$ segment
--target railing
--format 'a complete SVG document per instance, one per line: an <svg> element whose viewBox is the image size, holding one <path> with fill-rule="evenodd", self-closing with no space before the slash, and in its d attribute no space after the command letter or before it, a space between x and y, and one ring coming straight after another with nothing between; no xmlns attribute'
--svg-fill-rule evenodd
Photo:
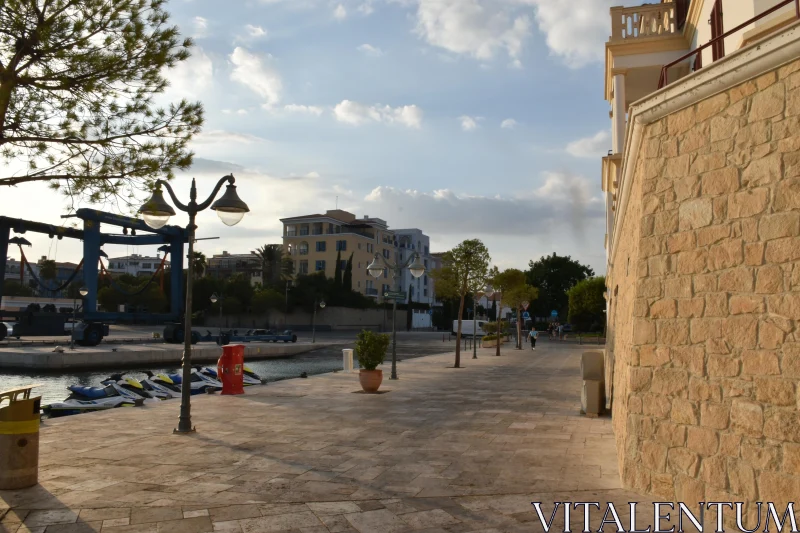
<svg viewBox="0 0 800 533"><path fill-rule="evenodd" d="M365 288L365 293L366 295L377 296L378 294L378 290L374 288Z"/></svg>
<svg viewBox="0 0 800 533"><path fill-rule="evenodd" d="M624 41L677 34L678 30L675 18L676 11L674 3L665 3L661 4L651 4L627 8L611 8L612 22L612 30L611 41Z"/></svg>
<svg viewBox="0 0 800 533"><path fill-rule="evenodd" d="M709 41L707 43L684 55L672 62L662 67L658 88L660 89L669 84L668 77L668 69L692 57L695 57L707 48L754 23L755 22L765 17L790 4L794 3L797 18L800 19L800 0L783 0L769 9Z"/></svg>

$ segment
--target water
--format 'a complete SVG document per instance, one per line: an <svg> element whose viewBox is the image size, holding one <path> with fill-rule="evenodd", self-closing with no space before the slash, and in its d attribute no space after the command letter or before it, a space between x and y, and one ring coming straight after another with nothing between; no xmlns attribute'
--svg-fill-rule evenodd
<svg viewBox="0 0 800 533"><path fill-rule="evenodd" d="M12 373L0 371L0 391L32 384L42 384L34 390L34 394L42 394L42 405L64 400L69 394L67 385L99 386L101 381L107 379L111 373L124 372L133 378L140 379L145 377L143 370L172 373L180 372L178 367L158 368L139 368L73 372L61 374L51 373ZM321 349L284 358L245 362L247 366L268 382L297 377L304 372L311 375L331 372L342 369L342 358L340 349Z"/></svg>

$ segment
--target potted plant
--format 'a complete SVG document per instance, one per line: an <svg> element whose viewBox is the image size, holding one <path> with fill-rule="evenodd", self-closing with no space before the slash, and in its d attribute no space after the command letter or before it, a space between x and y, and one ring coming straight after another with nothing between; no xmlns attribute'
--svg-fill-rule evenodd
<svg viewBox="0 0 800 533"><path fill-rule="evenodd" d="M366 330L364 330L358 334L355 346L355 350L360 367L359 378L363 390L368 393L372 393L377 392L382 382L382 370L378 370L377 366L383 363L390 341L389 335L376 333Z"/></svg>
<svg viewBox="0 0 800 533"><path fill-rule="evenodd" d="M483 337L482 336L482 341L481 346L485 348L493 347L496 346L497 340L497 336L494 334L490 334Z"/></svg>

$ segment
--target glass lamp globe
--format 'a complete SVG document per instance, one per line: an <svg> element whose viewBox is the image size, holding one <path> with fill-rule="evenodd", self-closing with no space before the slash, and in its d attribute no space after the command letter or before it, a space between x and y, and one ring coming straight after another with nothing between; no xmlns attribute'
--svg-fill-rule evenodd
<svg viewBox="0 0 800 533"><path fill-rule="evenodd" d="M210 300L212 303L216 303L218 301L218 297L215 292L214 294L211 295Z"/></svg>
<svg viewBox="0 0 800 533"><path fill-rule="evenodd" d="M79 290L79 294L83 297L87 296L89 292L88 288L84 287L81 287Z"/></svg>
<svg viewBox="0 0 800 533"><path fill-rule="evenodd" d="M382 275L384 271L384 267L381 265L376 257L371 264L367 267L368 273L374 277L374 278L378 278Z"/></svg>
<svg viewBox="0 0 800 533"><path fill-rule="evenodd" d="M425 268L423 264L419 260L419 256L417 255L413 263L409 266L409 270L414 278L420 278L425 272Z"/></svg>
<svg viewBox="0 0 800 533"><path fill-rule="evenodd" d="M228 226L233 226L240 222L246 213L249 212L249 207L238 196L235 185L229 184L226 188L226 193L211 205L211 209L215 210L223 223Z"/></svg>
<svg viewBox="0 0 800 533"><path fill-rule="evenodd" d="M160 188L156 188L151 197L138 211L142 214L145 222L148 226L154 229L158 229L164 226L168 222L170 217L175 215L175 211L165 200Z"/></svg>
<svg viewBox="0 0 800 533"><path fill-rule="evenodd" d="M320 301L319 305L320 307L320 308L324 309L326 307L326 303L324 301Z"/></svg>

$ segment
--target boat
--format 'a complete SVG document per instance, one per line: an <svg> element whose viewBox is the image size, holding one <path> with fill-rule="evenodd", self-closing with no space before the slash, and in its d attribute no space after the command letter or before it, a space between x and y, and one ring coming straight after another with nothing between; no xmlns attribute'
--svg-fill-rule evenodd
<svg viewBox="0 0 800 533"><path fill-rule="evenodd" d="M170 398L179 397L181 389L170 377L163 373L155 374L150 371L144 371L147 377L139 381L147 391L158 391L166 395Z"/></svg>
<svg viewBox="0 0 800 533"><path fill-rule="evenodd" d="M197 369L192 369L190 385L191 389L191 394L194 395L208 392L209 390L214 391L222 389L222 384L217 380L198 372ZM171 379L175 384L181 387L183 386L181 374L173 373L175 374L167 374L167 377Z"/></svg>
<svg viewBox="0 0 800 533"><path fill-rule="evenodd" d="M42 410L45 415L51 418L79 414L89 412L106 410L114 408L140 406L144 403L144 399L132 399L121 396L112 396L93 400L88 400L68 399L61 402L56 402L43 406Z"/></svg>
<svg viewBox="0 0 800 533"><path fill-rule="evenodd" d="M129 393L145 399L165 400L173 397L169 394L156 389L148 390L139 381L130 377L125 377L121 374L114 374L105 380L101 382L101 384L114 387L122 395Z"/></svg>
<svg viewBox="0 0 800 533"><path fill-rule="evenodd" d="M262 378L251 369L245 365L243 369L243 385L248 386L265 384L267 380ZM198 368L199 372L215 380L219 380L217 370L211 367Z"/></svg>

